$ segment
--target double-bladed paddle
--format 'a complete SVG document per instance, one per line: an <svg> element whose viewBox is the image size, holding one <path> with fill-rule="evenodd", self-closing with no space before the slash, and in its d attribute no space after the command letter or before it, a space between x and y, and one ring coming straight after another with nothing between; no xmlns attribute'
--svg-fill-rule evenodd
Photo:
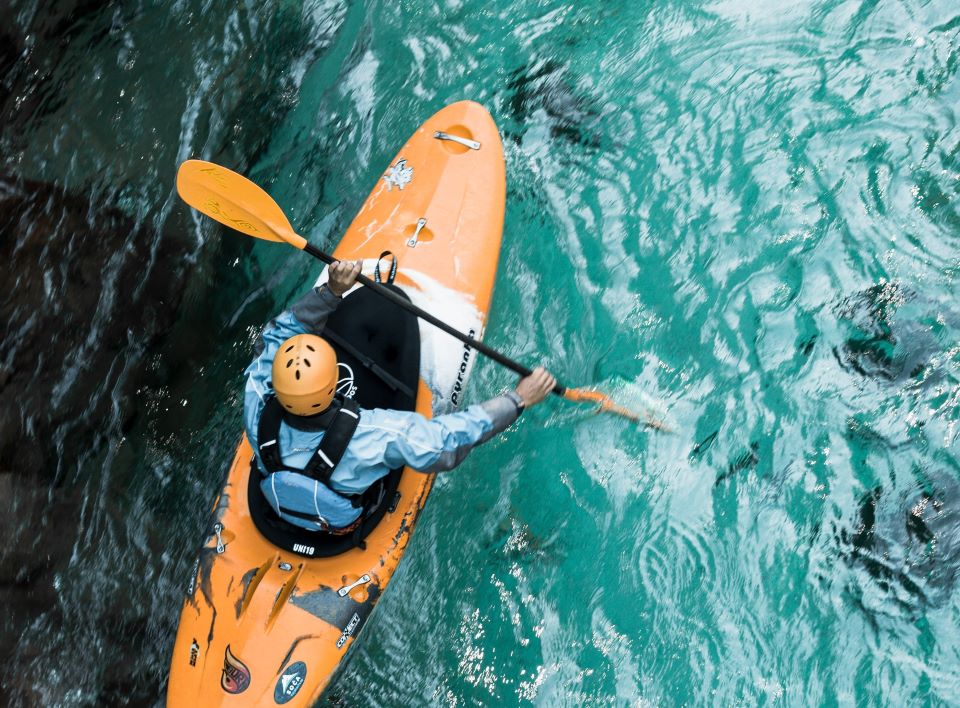
<svg viewBox="0 0 960 708"><path fill-rule="evenodd" d="M185 202L202 213L243 234L270 241L287 243L328 264L334 263L338 260L308 243L306 239L295 232L279 205L259 186L236 172L209 162L198 160L186 160L178 169L176 184L178 193ZM533 371L498 351L463 333L406 300L389 289L361 274L357 280L386 299L459 340L521 376L529 376ZM586 402L598 404L600 411L616 414L659 430L670 431L665 424L649 415L642 415L616 404L605 394L584 389L571 389L558 384L551 390L555 394L573 402Z"/></svg>

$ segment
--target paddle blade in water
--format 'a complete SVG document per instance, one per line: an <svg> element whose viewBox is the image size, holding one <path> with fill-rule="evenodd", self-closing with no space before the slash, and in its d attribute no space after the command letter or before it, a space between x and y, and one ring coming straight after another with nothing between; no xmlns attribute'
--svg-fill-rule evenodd
<svg viewBox="0 0 960 708"><path fill-rule="evenodd" d="M663 432L673 432L671 428L662 421L648 414L642 414L631 410L617 404L608 396L600 392L583 389L567 389L564 396L567 400L584 403L594 403L600 406L598 412L605 412L621 416Z"/></svg>
<svg viewBox="0 0 960 708"><path fill-rule="evenodd" d="M301 249L306 245L306 241L295 233L279 205L260 187L241 175L221 166L201 160L186 160L178 169L176 184L178 193L185 202L202 213L231 228L244 234L270 241L287 242Z"/></svg>

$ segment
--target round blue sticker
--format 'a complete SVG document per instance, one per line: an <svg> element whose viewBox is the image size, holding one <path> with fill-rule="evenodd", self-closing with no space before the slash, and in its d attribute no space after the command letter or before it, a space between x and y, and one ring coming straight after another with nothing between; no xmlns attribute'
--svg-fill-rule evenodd
<svg viewBox="0 0 960 708"><path fill-rule="evenodd" d="M296 662L288 667L280 676L275 687L274 699L277 704L284 704L291 700L299 691L305 680L307 669L305 662Z"/></svg>

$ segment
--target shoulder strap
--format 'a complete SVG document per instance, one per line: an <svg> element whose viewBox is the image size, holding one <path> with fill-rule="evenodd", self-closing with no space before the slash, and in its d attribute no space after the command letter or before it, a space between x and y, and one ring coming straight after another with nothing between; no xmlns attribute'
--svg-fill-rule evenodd
<svg viewBox="0 0 960 708"><path fill-rule="evenodd" d="M359 406L355 401L339 397L335 399L336 412L325 433L321 443L303 470L304 474L326 485L350 442L358 425L360 416ZM289 468L283 465L279 442L280 425L283 417L283 410L275 396L271 396L266 403L258 424L258 437L259 455L265 469L265 475Z"/></svg>
<svg viewBox="0 0 960 708"><path fill-rule="evenodd" d="M273 473L283 468L278 439L283 410L275 396L271 396L267 400L259 420L257 434L260 459L265 467L265 474Z"/></svg>
<svg viewBox="0 0 960 708"><path fill-rule="evenodd" d="M339 405L339 409L329 425L319 446L302 472L307 475L327 485L333 472L346 450L358 426L360 417L359 405L351 399L342 398L338 396L335 405Z"/></svg>

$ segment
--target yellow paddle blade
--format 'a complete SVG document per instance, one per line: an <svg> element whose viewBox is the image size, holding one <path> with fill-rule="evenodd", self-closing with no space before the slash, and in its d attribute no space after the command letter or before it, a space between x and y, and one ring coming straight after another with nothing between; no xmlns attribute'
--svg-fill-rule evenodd
<svg viewBox="0 0 960 708"><path fill-rule="evenodd" d="M583 389L567 389L564 394L564 398L571 401L585 403L594 403L599 405L599 412L605 412L621 416L636 422L640 422L649 427L665 432L673 432L671 428L662 421L647 414L642 414L623 407L615 403L606 395L600 392Z"/></svg>
<svg viewBox="0 0 960 708"><path fill-rule="evenodd" d="M306 240L295 233L287 218L280 207L262 188L243 176L219 165L201 160L187 160L179 166L176 182L177 192L185 202L202 213L235 230L247 235L271 241L289 243L302 250L306 245Z"/></svg>

